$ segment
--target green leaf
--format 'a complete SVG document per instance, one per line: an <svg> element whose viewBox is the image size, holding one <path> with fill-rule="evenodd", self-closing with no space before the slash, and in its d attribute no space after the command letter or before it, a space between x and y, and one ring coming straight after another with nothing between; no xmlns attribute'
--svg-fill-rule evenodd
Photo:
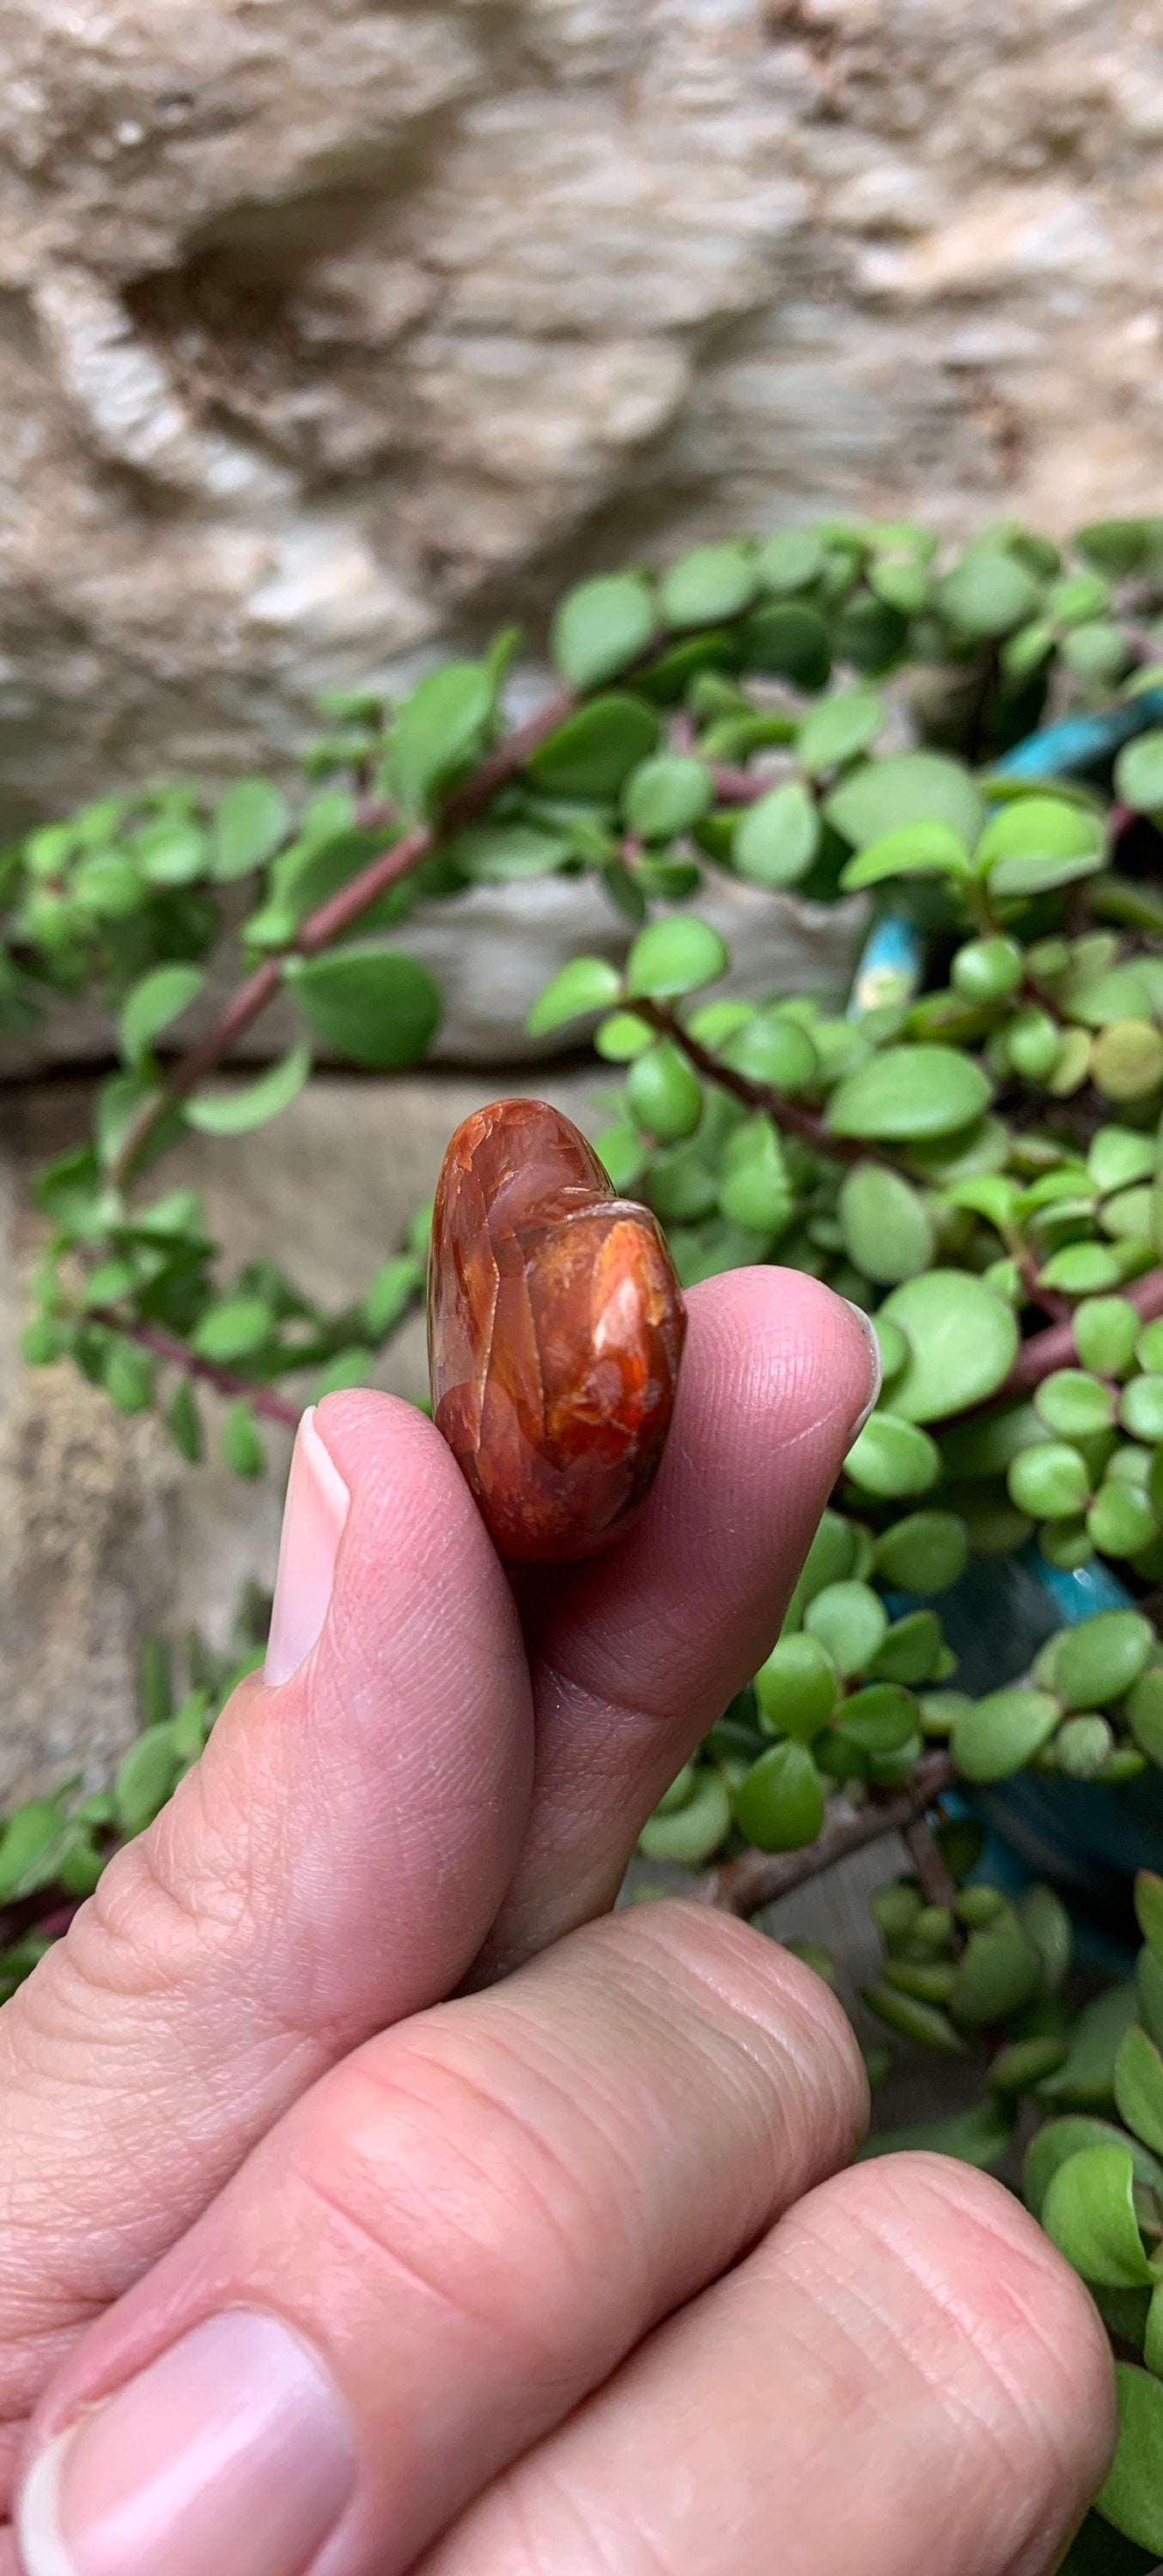
<svg viewBox="0 0 1163 2576"><path fill-rule="evenodd" d="M1058 1894L1046 1884L1036 1883L1022 1898L1019 1910L1023 1927L1039 1953L1042 1964L1043 1985L1048 1994L1057 1994L1069 1969L1073 1954L1073 1929L1069 1913Z"/></svg>
<svg viewBox="0 0 1163 2576"><path fill-rule="evenodd" d="M1114 775L1115 791L1120 800L1137 812L1153 814L1163 808L1163 729L1154 729L1138 735L1124 746L1116 759Z"/></svg>
<svg viewBox="0 0 1163 2576"><path fill-rule="evenodd" d="M1041 1964L1039 1953L1023 1931L1015 1914L1005 1912L993 1923L972 1932L958 1968L948 2004L953 2021L966 2030L980 2030L1002 2022L1032 1999L1041 1984Z"/></svg>
<svg viewBox="0 0 1163 2576"><path fill-rule="evenodd" d="M573 1020L607 1009L617 998L621 988L621 979L615 967L601 957L579 956L572 959L561 969L542 993L528 1015L526 1026L530 1035L539 1036ZM645 1042L649 1042L649 1032L644 1032Z"/></svg>
<svg viewBox="0 0 1163 2576"><path fill-rule="evenodd" d="M174 1746L172 1726L169 1722L148 1728L129 1749L117 1773L114 1791L119 1829L128 1839L144 1831L168 1800L178 1779L180 1761Z"/></svg>
<svg viewBox="0 0 1163 2576"><path fill-rule="evenodd" d="M646 1155L641 1136L628 1121L621 1121L603 1130L594 1141L596 1151L616 1192L627 1194L639 1182L645 1165Z"/></svg>
<svg viewBox="0 0 1163 2576"><path fill-rule="evenodd" d="M107 1346L101 1370L101 1380L110 1398L119 1411L131 1415L147 1410L153 1402L156 1366L151 1354L141 1349L127 1338L115 1337Z"/></svg>
<svg viewBox="0 0 1163 2576"><path fill-rule="evenodd" d="M1143 2029L1136 2024L1127 2031L1116 2060L1114 2079L1115 2103L1122 2121L1157 2153L1163 2153L1163 2054Z"/></svg>
<svg viewBox="0 0 1163 2576"><path fill-rule="evenodd" d="M663 618L672 629L683 630L713 625L736 618L749 603L757 588L757 565L754 550L746 544L730 541L698 549L672 568L662 582L660 595Z"/></svg>
<svg viewBox="0 0 1163 2576"><path fill-rule="evenodd" d="M381 1270L364 1297L359 1313L361 1327L373 1341L378 1343L392 1331L424 1284L423 1263L410 1254L404 1253L393 1257Z"/></svg>
<svg viewBox="0 0 1163 2576"><path fill-rule="evenodd" d="M905 1995L883 1983L862 1989L865 2003L888 2027L920 2045L941 2054L964 2054L966 2043L949 2018L938 2006Z"/></svg>
<svg viewBox="0 0 1163 2576"><path fill-rule="evenodd" d="M148 889L140 869L118 853L111 850L94 852L77 866L72 878L72 893L75 903L95 921L124 922L141 910L148 898Z"/></svg>
<svg viewBox="0 0 1163 2576"><path fill-rule="evenodd" d="M704 762L693 756L662 751L646 760L631 774L623 793L623 812L628 831L648 842L662 842L688 830L708 812L713 796L712 780Z"/></svg>
<svg viewBox="0 0 1163 2576"><path fill-rule="evenodd" d="M975 873L963 840L947 825L937 820L900 826L869 843L847 863L839 879L843 892L855 891L885 879L934 874L965 880Z"/></svg>
<svg viewBox="0 0 1163 2576"><path fill-rule="evenodd" d="M676 1812L656 1811L639 1836L638 1849L643 1856L658 1863L671 1862L697 1868L708 1863L725 1839L731 1824L731 1806L728 1788L717 1770L707 1768L698 1772L694 1792Z"/></svg>
<svg viewBox="0 0 1163 2576"><path fill-rule="evenodd" d="M1087 1508L1091 1494L1091 1476L1085 1457L1075 1445L1059 1441L1048 1441L1020 1454L1012 1463L1006 1476L1009 1495L1019 1510L1034 1519L1050 1522L1072 1521Z"/></svg>
<svg viewBox="0 0 1163 2576"><path fill-rule="evenodd" d="M693 1134L702 1116L703 1098L701 1082L677 1044L664 1039L649 1048L632 1062L627 1081L627 1102L636 1124L664 1143L675 1143Z"/></svg>
<svg viewBox="0 0 1163 2576"><path fill-rule="evenodd" d="M279 1115L301 1091L310 1072L311 1056L309 1045L303 1044L243 1089L227 1093L196 1095L182 1105L186 1122L203 1133L218 1136L234 1136L253 1131Z"/></svg>
<svg viewBox="0 0 1163 2576"><path fill-rule="evenodd" d="M1125 2288L1151 2285L1153 2277L1143 2246L1134 2204L1134 2165L1126 2146L1105 2144L1083 2148L1056 2169L1047 2190L1040 2220L1046 2232L1082 2276L1103 2286Z"/></svg>
<svg viewBox="0 0 1163 2576"><path fill-rule="evenodd" d="M923 1197L903 1176L869 1160L852 1165L841 1183L837 1211L847 1253L856 1270L879 1284L898 1284L923 1271L932 1260L936 1242L933 1222Z"/></svg>
<svg viewBox="0 0 1163 2576"><path fill-rule="evenodd" d="M206 863L206 845L201 830L193 820L176 815L150 824L136 838L134 853L147 881L155 887L174 888L190 884L202 873Z"/></svg>
<svg viewBox="0 0 1163 2576"><path fill-rule="evenodd" d="M895 1588L927 1595L949 1590L963 1575L970 1551L966 1523L951 1511L929 1510L908 1515L883 1532L875 1544L876 1572Z"/></svg>
<svg viewBox="0 0 1163 2576"><path fill-rule="evenodd" d="M575 712L529 757L527 773L546 794L564 799L601 802L619 797L632 771L655 750L658 739L658 718L636 698L626 693L612 692L595 699Z"/></svg>
<svg viewBox="0 0 1163 2576"><path fill-rule="evenodd" d="M1040 2219L1044 2200L1053 2176L1066 2161L1082 2149L1097 2146L1117 2146L1131 2153L1136 2179L1146 2187L1163 2191L1163 2168L1140 2142L1127 2138L1112 2122L1085 2113L1070 2113L1045 2123L1032 2139L1026 2151L1022 2179L1022 2195L1034 2218ZM1041 2087L1044 2095L1051 2089L1052 2079Z"/></svg>
<svg viewBox="0 0 1163 2576"><path fill-rule="evenodd" d="M240 1399L230 1405L224 1419L221 1438L222 1451L226 1462L233 1472L241 1477L251 1478L261 1474L265 1466L265 1454L252 1409L244 1400Z"/></svg>
<svg viewBox="0 0 1163 2576"><path fill-rule="evenodd" d="M425 964L384 941L367 940L352 946L328 949L311 958L290 958L284 973L289 990L314 1031L329 1046L355 1063L377 1070L395 1069L415 1062L422 1056L441 1019L441 1001L438 987Z"/></svg>
<svg viewBox="0 0 1163 2576"><path fill-rule="evenodd" d="M393 726L389 743L386 774L389 792L408 816L421 821L430 814L436 792L480 754L492 719L495 693L492 674L482 662L449 662L427 675L402 705Z"/></svg>
<svg viewBox="0 0 1163 2576"><path fill-rule="evenodd" d="M875 1678L899 1682L913 1688L931 1678L941 1660L943 1644L940 1622L932 1611L917 1609L894 1621L868 1669Z"/></svg>
<svg viewBox="0 0 1163 2576"><path fill-rule="evenodd" d="M780 1732L808 1744L831 1717L837 1696L838 1680L834 1665L820 1641L805 1632L782 1636L754 1679L754 1689L761 1716Z"/></svg>
<svg viewBox="0 0 1163 2576"><path fill-rule="evenodd" d="M236 781L225 791L216 808L211 873L218 881L238 879L264 864L289 834L292 819L285 798L275 786L262 779Z"/></svg>
<svg viewBox="0 0 1163 2576"><path fill-rule="evenodd" d="M946 826L968 850L975 848L985 811L980 791L964 766L948 757L931 752L902 753L867 765L833 789L824 808L827 821L859 850L906 826L940 824Z"/></svg>
<svg viewBox="0 0 1163 2576"><path fill-rule="evenodd" d="M273 1316L267 1303L259 1297L240 1295L219 1302L206 1310L191 1337L191 1348L199 1356L217 1364L227 1366L251 1355L269 1341L273 1327Z"/></svg>
<svg viewBox="0 0 1163 2576"><path fill-rule="evenodd" d="M1095 1549L1111 1559L1136 1558L1159 1537L1160 1524L1145 1495L1129 1483L1111 1477L1096 1494L1087 1513L1087 1533Z"/></svg>
<svg viewBox="0 0 1163 2576"><path fill-rule="evenodd" d="M1065 2062L1068 2051L1066 2040L1049 2032L1011 2043L1000 2049L990 2064L990 2091L1009 2097L1027 2093Z"/></svg>
<svg viewBox="0 0 1163 2576"><path fill-rule="evenodd" d="M1121 1274L1117 1256L1101 1244L1081 1242L1067 1245L1042 1265L1038 1273L1039 1285L1071 1295L1090 1295L1114 1286Z"/></svg>
<svg viewBox="0 0 1163 2576"><path fill-rule="evenodd" d="M826 686L832 670L832 642L827 626L817 609L799 602L761 607L748 621L744 639L748 668L758 675L783 678L805 691L817 691Z"/></svg>
<svg viewBox="0 0 1163 2576"><path fill-rule="evenodd" d="M1078 531L1075 542L1079 551L1113 579L1121 579L1141 566L1148 551L1153 523L1144 519L1112 518L1088 524Z"/></svg>
<svg viewBox="0 0 1163 2576"><path fill-rule="evenodd" d="M825 541L821 531L813 527L794 527L775 533L762 547L758 558L757 569L760 585L764 590L778 595L796 592L809 586L817 577L824 561Z"/></svg>
<svg viewBox="0 0 1163 2576"><path fill-rule="evenodd" d="M1163 2284L1157 2283L1151 2297L1144 2339L1144 2358L1147 2368L1157 2377L1163 2376Z"/></svg>
<svg viewBox="0 0 1163 2576"><path fill-rule="evenodd" d="M204 1433L192 1383L187 1377L179 1379L165 1418L171 1435L180 1454L188 1463L195 1464L201 1461L205 1453Z"/></svg>
<svg viewBox="0 0 1163 2576"><path fill-rule="evenodd" d="M981 1002L1001 1000L1018 990L1025 971L1025 955L1017 942L1001 934L965 942L954 955L950 971L953 988L970 1000Z"/></svg>
<svg viewBox="0 0 1163 2576"><path fill-rule="evenodd" d="M626 989L630 996L663 999L684 995L718 980L727 970L730 961L722 939L712 927L692 915L655 922L642 932L631 948L626 970Z"/></svg>
<svg viewBox="0 0 1163 2576"><path fill-rule="evenodd" d="M1136 1914L1144 1939L1157 1960L1163 1965L1163 1876L1142 1869L1136 1876L1134 1891Z"/></svg>
<svg viewBox="0 0 1163 2576"><path fill-rule="evenodd" d="M1140 1325L1137 1311L1126 1298L1115 1296L1097 1296L1079 1305L1072 1317L1075 1345L1084 1368L1104 1377L1123 1377L1133 1361Z"/></svg>
<svg viewBox="0 0 1163 2576"><path fill-rule="evenodd" d="M719 1050L724 1064L756 1081L782 1092L794 1092L814 1083L820 1069L814 1041L807 1028L775 1008L753 1015Z"/></svg>
<svg viewBox="0 0 1163 2576"><path fill-rule="evenodd" d="M565 834L542 831L526 823L514 821L465 828L446 844L446 857L452 866L463 871L474 883L497 884L520 883L556 872L570 855L570 842Z"/></svg>
<svg viewBox="0 0 1163 2576"><path fill-rule="evenodd" d="M973 1273L941 1269L928 1271L892 1290L879 1312L903 1331L910 1355L892 1390L893 1409L911 1421L929 1422L945 1418L983 1401L1003 1384L1018 1352L1019 1328L1012 1309Z"/></svg>
<svg viewBox="0 0 1163 2576"><path fill-rule="evenodd" d="M633 573L594 577L569 592L556 613L551 637L554 663L564 679L578 690L587 690L622 674L648 648L654 628L654 607L650 589L642 576Z"/></svg>
<svg viewBox="0 0 1163 2576"><path fill-rule="evenodd" d="M1144 1372L1131 1380L1122 1395L1120 1410L1122 1423L1134 1439L1153 1446L1163 1441L1163 1372Z"/></svg>
<svg viewBox="0 0 1163 2576"><path fill-rule="evenodd" d="M823 1785L810 1752L802 1743L789 1739L769 1747L752 1766L736 1790L733 1803L735 1823L755 1849L772 1852L796 1850L816 1841L824 1820Z"/></svg>
<svg viewBox="0 0 1163 2576"><path fill-rule="evenodd" d="M845 1459L845 1473L865 1491L881 1499L899 1499L929 1490L941 1473L941 1458L935 1442L918 1426L886 1409L874 1411Z"/></svg>
<svg viewBox="0 0 1163 2576"><path fill-rule="evenodd" d="M988 872L991 895L1018 897L1044 892L1099 871L1103 863L1103 824L1098 813L1059 797L1031 793L1002 806L987 825L976 852L978 867Z"/></svg>
<svg viewBox="0 0 1163 2576"><path fill-rule="evenodd" d="M942 1137L965 1127L983 1111L991 1097L988 1077L972 1058L942 1045L915 1044L887 1046L840 1082L828 1104L827 1123L833 1133L846 1137L902 1141Z"/></svg>
<svg viewBox="0 0 1163 2576"><path fill-rule="evenodd" d="M787 1225L794 1209L794 1195L781 1142L769 1118L760 1113L744 1121L727 1139L720 1169L718 1205L729 1221L757 1233L775 1235Z"/></svg>
<svg viewBox="0 0 1163 2576"><path fill-rule="evenodd" d="M821 1644L840 1673L850 1675L862 1672L878 1651L888 1630L888 1619L883 1604L871 1586L857 1580L841 1580L826 1584L809 1603L803 1617L803 1629Z"/></svg>
<svg viewBox="0 0 1163 2576"><path fill-rule="evenodd" d="M68 1821L58 1803L48 1800L30 1800L16 1809L9 1817L0 1836L0 1902L8 1906L52 1881L68 1836Z"/></svg>
<svg viewBox="0 0 1163 2576"><path fill-rule="evenodd" d="M859 2161L870 2160L882 2155L909 2152L926 2152L951 2157L982 2170L993 2170L1008 2147L1013 2133L1013 2117L996 2101L988 2097L970 2109L939 2121L874 2134L860 2151Z"/></svg>
<svg viewBox="0 0 1163 2576"><path fill-rule="evenodd" d="M135 1065L145 1056L157 1035L183 1013L202 990L206 981L203 971L193 966L175 964L154 969L133 986L120 1013L118 1025L122 1051L127 1061Z"/></svg>
<svg viewBox="0 0 1163 2576"><path fill-rule="evenodd" d="M1106 1990L1080 2013L1071 2034L1070 2054L1064 2066L1041 2087L1042 2099L1083 2109L1108 2109L1113 2103L1114 2066L1124 2033L1136 2018L1137 1998L1133 1984Z"/></svg>
<svg viewBox="0 0 1163 2576"><path fill-rule="evenodd" d="M1100 1378L1082 1370L1065 1368L1051 1374L1035 1392L1034 1401L1038 1416L1052 1433L1069 1440L1104 1430L1113 1421L1114 1399Z"/></svg>
<svg viewBox="0 0 1163 2576"><path fill-rule="evenodd" d="M855 691L839 694L823 702L802 722L797 739L797 757L810 775L818 776L841 767L870 745L880 730L884 720L884 702L872 692Z"/></svg>
<svg viewBox="0 0 1163 2576"><path fill-rule="evenodd" d="M962 1776L982 1784L1004 1779L1023 1767L1052 1736L1060 1720L1060 1703L1048 1692L1015 1687L988 1694L954 1722L951 1739L952 1756Z"/></svg>
<svg viewBox="0 0 1163 2576"><path fill-rule="evenodd" d="M794 779L769 792L744 812L735 830L731 847L732 861L737 873L751 881L778 887L796 883L807 873L817 853L821 828L815 802L801 782Z"/></svg>
<svg viewBox="0 0 1163 2576"><path fill-rule="evenodd" d="M1033 617L1043 599L1041 585L1012 554L985 538L972 544L938 586L938 598L943 611L958 633L976 641L1003 637Z"/></svg>
<svg viewBox="0 0 1163 2576"><path fill-rule="evenodd" d="M916 1731L917 1715L916 1702L908 1691L893 1683L878 1681L854 1693L841 1702L833 1720L836 1733L845 1741L872 1758L879 1758L897 1751L909 1743Z"/></svg>
<svg viewBox="0 0 1163 2576"><path fill-rule="evenodd" d="M1134 1610L1102 1611L1061 1634L1054 1645L1052 1686L1067 1709L1106 1708L1116 1703L1131 1687L1145 1668L1155 1640L1149 1620Z"/></svg>
<svg viewBox="0 0 1163 2576"><path fill-rule="evenodd" d="M363 1344L353 1344L335 1353L313 1384L311 1401L318 1404L326 1394L362 1386L366 1383L375 1361L375 1352Z"/></svg>
<svg viewBox="0 0 1163 2576"><path fill-rule="evenodd" d="M1097 2499L1097 2509L1121 2533L1155 2554L1163 2552L1163 2481L1160 2470L1163 2459L1163 2383L1138 2366L1119 2361L1115 2366L1119 2437L1114 2462Z"/></svg>

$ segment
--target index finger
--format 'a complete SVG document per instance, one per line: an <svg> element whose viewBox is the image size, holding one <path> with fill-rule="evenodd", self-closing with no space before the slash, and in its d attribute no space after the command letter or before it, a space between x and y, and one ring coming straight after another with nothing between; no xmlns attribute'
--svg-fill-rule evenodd
<svg viewBox="0 0 1163 2576"><path fill-rule="evenodd" d="M573 1569L552 1569L519 1587L535 1693L536 1745L533 1805L520 1863L475 1974L479 1979L504 1971L613 1902L642 1825L684 1760L769 1652L828 1494L879 1384L880 1360L871 1327L856 1309L804 1273L767 1266L736 1271L699 1285L689 1297L689 1328L670 1439L658 1480L638 1521L616 1551Z"/></svg>

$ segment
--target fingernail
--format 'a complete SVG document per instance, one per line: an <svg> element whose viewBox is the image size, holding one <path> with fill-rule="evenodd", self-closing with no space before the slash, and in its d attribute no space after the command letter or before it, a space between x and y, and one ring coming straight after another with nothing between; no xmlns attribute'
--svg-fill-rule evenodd
<svg viewBox="0 0 1163 2576"><path fill-rule="evenodd" d="M871 1389L867 1402L852 1426L851 1437L853 1442L867 1422L877 1402L883 1383L883 1357L871 1318L860 1306L850 1299L843 1299L859 1325L868 1345Z"/></svg>
<svg viewBox="0 0 1163 2576"><path fill-rule="evenodd" d="M264 1678L270 1686L279 1686L296 1672L319 1638L330 1604L338 1546L349 1510L350 1494L316 1428L314 1407L302 1416L295 1442L286 1497Z"/></svg>
<svg viewBox="0 0 1163 2576"><path fill-rule="evenodd" d="M355 2484L355 2453L347 2409L323 2362L296 2333L271 2315L239 2310L207 2320L46 2449L27 2476L16 2527L26 2576L223 2576L303 2576L340 2519Z"/></svg>

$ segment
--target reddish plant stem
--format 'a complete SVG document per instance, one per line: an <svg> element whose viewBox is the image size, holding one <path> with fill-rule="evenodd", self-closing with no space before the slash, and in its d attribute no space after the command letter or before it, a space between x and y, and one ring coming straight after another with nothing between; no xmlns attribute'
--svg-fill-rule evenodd
<svg viewBox="0 0 1163 2576"><path fill-rule="evenodd" d="M1029 1393L1054 1371L1078 1364L1072 1316L1032 1336L1024 1343L1004 1384L989 1401L993 1405ZM1145 1322L1163 1316L1163 1266L1145 1274L1120 1292L1134 1305Z"/></svg>
<svg viewBox="0 0 1163 2576"><path fill-rule="evenodd" d="M745 1918L814 1879L852 1853L891 1833L902 1833L915 1824L953 1783L954 1767L948 1753L935 1752L921 1758L910 1782L897 1796L854 1807L844 1795L830 1801L822 1831L813 1844L800 1851L771 1855L749 1850L711 1869L696 1883L692 1893L699 1901Z"/></svg>
<svg viewBox="0 0 1163 2576"><path fill-rule="evenodd" d="M564 722L578 703L574 691L562 691L523 726L515 729L451 799L437 820L416 827L392 845L302 923L288 953L313 956L348 929L387 890L417 868L448 834L483 812L499 789L517 776L534 751ZM232 1053L238 1041L274 999L283 981L284 957L267 959L242 982L198 1044L172 1069L164 1088L126 1138L113 1173L114 1184L122 1187L131 1177L146 1147L168 1114Z"/></svg>
<svg viewBox="0 0 1163 2576"><path fill-rule="evenodd" d="M1069 1319L1073 1311L1069 1300L1058 1292L1040 1287L1038 1281L1038 1266L1035 1256L1028 1250L1022 1250L1016 1255L1019 1271L1026 1290L1028 1301L1036 1306L1057 1324Z"/></svg>
<svg viewBox="0 0 1163 2576"><path fill-rule="evenodd" d="M296 1430L302 1410L270 1389L249 1383L190 1350L183 1342L152 1326L122 1319L113 1309L94 1309L91 1320L106 1326L195 1379L200 1380L228 1399L245 1401L256 1413L291 1430Z"/></svg>
<svg viewBox="0 0 1163 2576"><path fill-rule="evenodd" d="M628 1007L679 1046L703 1078L718 1085L751 1110L765 1113L784 1133L796 1136L822 1157L844 1161L871 1160L889 1165L889 1159L869 1143L833 1136L817 1113L801 1107L771 1087L729 1067L691 1035L666 1004L635 998Z"/></svg>
<svg viewBox="0 0 1163 2576"><path fill-rule="evenodd" d="M711 769L716 804L732 807L744 807L759 801L778 782L767 776L757 775L745 768L716 764Z"/></svg>
<svg viewBox="0 0 1163 2576"><path fill-rule="evenodd" d="M59 1938L68 1928L85 1899L69 1896L62 1886L57 1885L40 1889L33 1895L16 1901L0 1910L0 1949L6 1949L33 1931L48 1940Z"/></svg>

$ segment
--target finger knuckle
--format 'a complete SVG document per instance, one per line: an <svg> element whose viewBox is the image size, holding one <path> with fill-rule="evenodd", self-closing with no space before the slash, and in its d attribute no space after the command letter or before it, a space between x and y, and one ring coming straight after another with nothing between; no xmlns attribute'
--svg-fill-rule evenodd
<svg viewBox="0 0 1163 2576"><path fill-rule="evenodd" d="M297 2182L342 2230L355 2232L387 2274L402 2272L475 2334L503 2350L506 2367L544 2379L555 2374L587 2314L595 2311L595 2256L600 2245L602 2272L625 2282L647 2269L637 2179L627 2168L614 2105L607 2119L600 2086L579 2091L565 2049L557 2070L541 2044L535 2062L518 2034L507 2044L497 2032L460 2036L437 2015L369 2044L320 2087L300 2116L293 2160Z"/></svg>
<svg viewBox="0 0 1163 2576"><path fill-rule="evenodd" d="M955 2392L981 2437L1009 2457L1032 2503L1053 2493L1082 2501L1095 2490L1108 2464L1114 2432L1111 2360L1104 2329L1082 2284L1016 2198L990 2176L940 2155L916 2152L878 2158L822 2186L799 2213L834 2252L869 2246L894 2268L900 2293L885 2303L883 2315L901 2362L915 2368L939 2396Z"/></svg>
<svg viewBox="0 0 1163 2576"><path fill-rule="evenodd" d="M799 1958L746 1923L722 1911L688 1900L673 1900L623 1913L595 1931L641 1970L653 1971L664 1991L666 2018L673 2023L676 2011L696 2009L766 2073L788 2116L788 2135L801 2139L814 2176L854 2152L867 2122L868 2088L864 2062L848 2016L822 1979Z"/></svg>

